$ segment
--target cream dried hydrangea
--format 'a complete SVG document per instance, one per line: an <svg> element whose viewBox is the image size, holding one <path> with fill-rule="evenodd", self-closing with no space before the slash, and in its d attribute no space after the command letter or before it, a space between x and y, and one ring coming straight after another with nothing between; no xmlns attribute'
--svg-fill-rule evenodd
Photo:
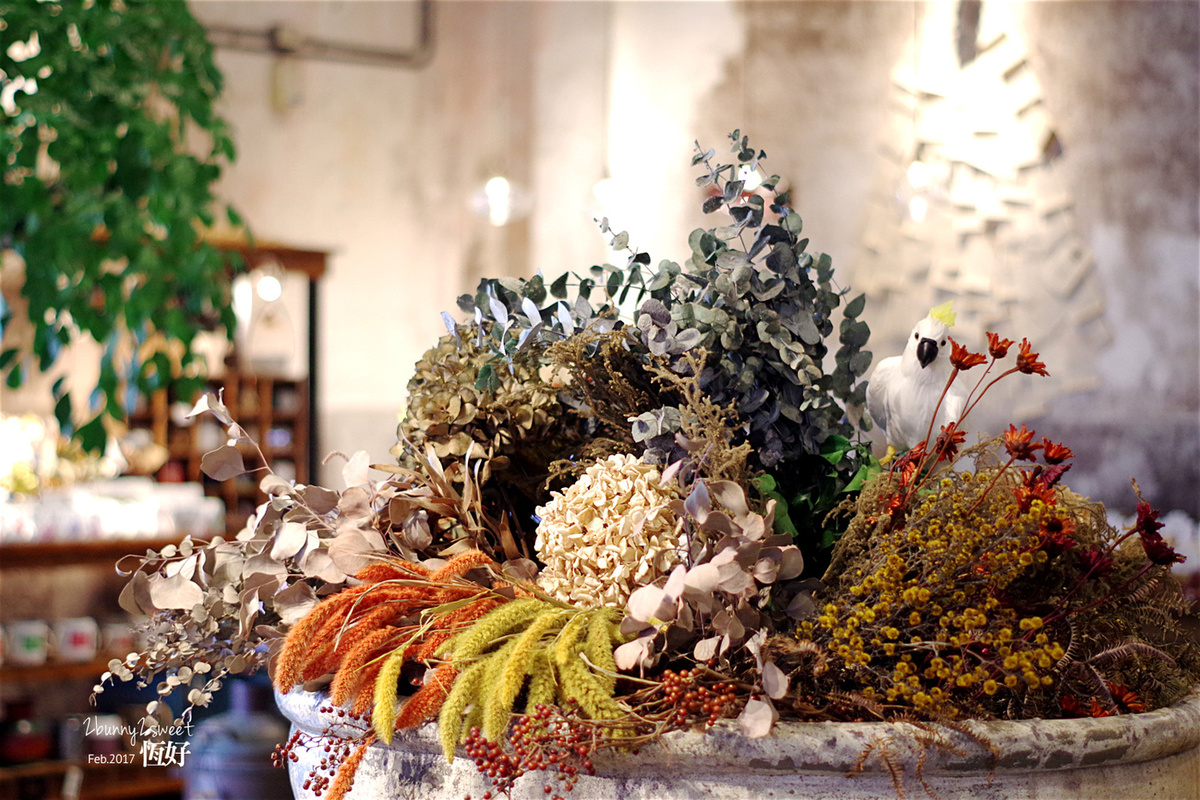
<svg viewBox="0 0 1200 800"><path fill-rule="evenodd" d="M677 482L662 485L659 467L641 462L632 455L617 454L591 465L577 481L561 493L555 491L550 502L536 510L541 520L537 529L535 547L544 567L537 578L541 587L554 598L586 608L602 606L622 607L634 590L669 572L679 559L681 521L669 504L683 496Z"/></svg>

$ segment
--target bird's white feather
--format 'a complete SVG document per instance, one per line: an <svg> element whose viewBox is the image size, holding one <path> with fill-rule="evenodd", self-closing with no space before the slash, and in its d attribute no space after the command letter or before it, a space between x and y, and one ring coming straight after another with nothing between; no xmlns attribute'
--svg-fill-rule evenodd
<svg viewBox="0 0 1200 800"><path fill-rule="evenodd" d="M888 445L898 450L909 449L926 438L936 407L937 417L930 435L935 435L944 424L960 419L965 401L965 389L957 380L943 399L942 394L953 370L949 362L950 348L945 323L928 315L917 323L910 334L903 354L882 360L877 366L868 384L867 400L868 410L877 425L886 432ZM932 360L923 366L918 356L923 341L928 341L924 348L933 354Z"/></svg>

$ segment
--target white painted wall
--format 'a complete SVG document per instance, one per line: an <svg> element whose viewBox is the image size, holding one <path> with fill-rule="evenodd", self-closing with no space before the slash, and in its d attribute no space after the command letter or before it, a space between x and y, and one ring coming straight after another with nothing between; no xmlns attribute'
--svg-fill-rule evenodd
<svg viewBox="0 0 1200 800"><path fill-rule="evenodd" d="M974 321L964 332L1003 321L1005 335L1040 337L1054 376L1037 397L1014 392L1000 399L1079 452L1072 485L1099 498L1129 505L1128 476L1135 474L1150 497L1197 514L1200 491L1200 5L1171 2L1005 3L1044 99L1043 113L1066 147L1053 173L1059 191L1073 200L1071 230L1094 259L1081 292L1055 298L1053 264L979 259L975 250L951 251L944 236L925 240L880 222L878 196L893 190L895 167L880 169L881 150L909 147L913 130L894 105L896 68L912 60L913 37L949 36L945 3L855 2L436 2L436 56L420 71L302 60L283 65L292 106L273 107L273 76L282 61L270 55L218 50L227 89L220 108L233 127L240 155L218 187L264 240L331 251L331 271L320 287L321 451L364 449L386 461L413 364L443 331L439 315L484 275L577 272L611 257L592 217L604 212L655 260L687 258L688 231L706 222L688 164L694 139L721 150L731 128L742 127L791 187L814 249L832 253L840 282L873 290L866 316L879 357L889 354L930 299L930 285L919 275L923 259L1005 290L968 297ZM263 30L281 23L305 36L402 49L416 40L416 4L408 0L191 0L201 22ZM496 172L504 172L533 199L529 216L501 230L471 211L471 195ZM591 188L606 173L616 180L616 201L601 209ZM891 246L887 259L866 257L867 242Z"/></svg>
<svg viewBox="0 0 1200 800"><path fill-rule="evenodd" d="M687 238L699 200L689 170L695 109L741 47L740 18L730 3L509 3L436 3L436 54L428 68L413 71L302 60L287 63L271 55L217 50L227 87L220 108L233 126L239 157L223 178L218 191L238 208L260 239L331 251L331 274L322 282L319 341L322 450L365 450L386 461L413 364L443 331L439 311L455 311L455 299L484 276L582 271L611 257L594 219L604 213L657 258L687 258ZM416 3L193 0L193 10L202 23L262 30L281 24L308 37L400 48L415 40ZM470 210L471 195L495 172L505 172L535 200L530 218L504 229L494 229ZM607 168L620 187L616 203L602 209L591 192ZM294 105L283 111L272 107L273 75L282 66Z"/></svg>

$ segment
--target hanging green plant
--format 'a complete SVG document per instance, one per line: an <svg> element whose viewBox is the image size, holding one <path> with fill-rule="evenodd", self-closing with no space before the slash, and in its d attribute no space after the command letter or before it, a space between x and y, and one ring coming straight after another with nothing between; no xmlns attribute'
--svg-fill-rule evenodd
<svg viewBox="0 0 1200 800"><path fill-rule="evenodd" d="M91 451L104 448L104 417L123 418L138 395L171 385L181 397L192 397L203 380L201 360L191 347L198 330L223 328L231 335L235 321L229 304L230 258L203 241L201 229L214 224L217 204L211 188L235 153L226 122L213 111L223 84L204 31L182 0L96 0L92 2L18 2L0 2L4 47L0 52L3 179L0 183L0 245L6 263L24 267L19 297L6 297L0 313L5 338L0 367L9 388L20 387L34 371L50 371L66 344L87 336L103 345L99 378L88 409L75 409L63 379L54 382L55 414L61 427ZM23 316L29 329L17 342L13 323ZM235 227L242 223L231 207L223 212Z"/></svg>

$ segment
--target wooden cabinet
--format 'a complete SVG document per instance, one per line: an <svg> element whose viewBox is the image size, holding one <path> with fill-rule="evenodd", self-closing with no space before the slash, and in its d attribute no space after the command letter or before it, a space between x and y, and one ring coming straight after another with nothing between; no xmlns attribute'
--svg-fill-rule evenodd
<svg viewBox="0 0 1200 800"><path fill-rule="evenodd" d="M83 800L113 800L120 798L151 800L179 800L184 784L177 769L142 765L138 753L121 756L132 760L127 764L90 763L85 755L81 760L48 759L14 765L0 765L0 800L18 800L31 797L55 800L71 796ZM103 595L115 606L114 586L86 586L88 575L113 575L113 564L122 557L179 542L176 537L162 539L112 540L81 542L48 542L0 545L0 579L5 613L15 605L11 592L37 592L37 582L52 581L69 584L75 592L87 591L94 599ZM88 662L49 661L40 666L0 665L0 700L21 694L35 699L40 708L38 716L53 719L56 715L46 709L69 696L82 697L83 707L73 703L74 711L86 708L86 695L108 667L108 660L125 654L103 653Z"/></svg>
<svg viewBox="0 0 1200 800"><path fill-rule="evenodd" d="M318 379L316 336L319 310L319 282L327 268L328 253L262 242L249 245L243 241L215 241L215 245L236 253L244 260L251 283L260 272L290 275L300 296L287 298L295 309L295 351L299 354L297 371L279 374L255 368L253 356L238 350L253 346L253 323L238 335L239 344L227 358L223 375L210 382L209 391L223 391L223 399L233 416L258 445L271 468L283 478L307 484L317 471L318 419L313 407ZM225 443L225 436L212 415L203 415L186 424L181 417L197 398L170 398L162 391L144 403L130 419L131 426L151 429L155 442L168 448L168 463L155 475L161 481L194 481L204 483L206 493L225 502L227 534L236 534L265 497L258 491L260 471L218 485L203 475L199 464L205 453ZM248 469L263 466L255 449L245 448L244 455Z"/></svg>
<svg viewBox="0 0 1200 800"><path fill-rule="evenodd" d="M263 466L263 458L280 477L302 483L309 483L312 458L312 421L309 381L250 375L229 368L221 379L210 381L208 391L220 395L236 422L240 424L261 451L249 446L242 446L244 462L249 470ZM186 413L198 398L174 401L160 391L131 416L130 426L150 429L157 443L166 447L168 460L155 476L159 481L190 481L203 483L207 495L220 498L225 504L227 534L237 533L264 498L258 487L262 471L253 471L225 482L216 482L203 474L200 464L205 453L226 443L226 433L218 421L208 413L184 420Z"/></svg>

